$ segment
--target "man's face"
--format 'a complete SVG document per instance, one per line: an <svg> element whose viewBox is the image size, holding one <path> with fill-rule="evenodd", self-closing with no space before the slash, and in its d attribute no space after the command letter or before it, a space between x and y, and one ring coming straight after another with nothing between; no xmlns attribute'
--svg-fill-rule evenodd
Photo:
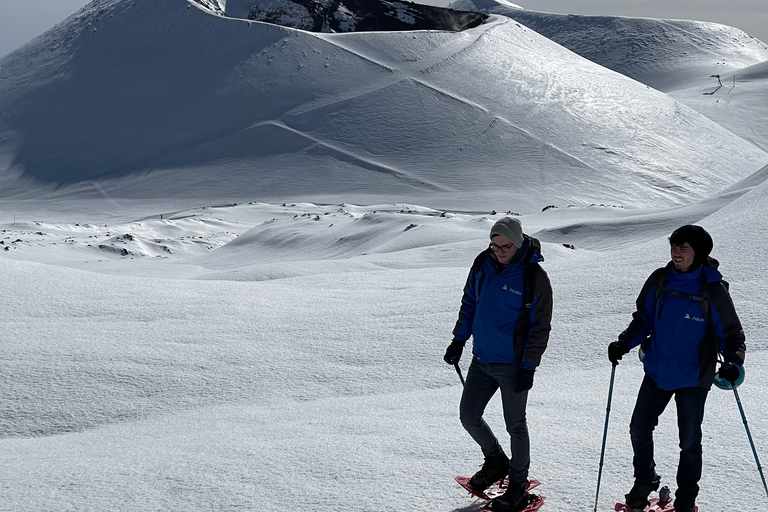
<svg viewBox="0 0 768 512"><path fill-rule="evenodd" d="M503 265L507 265L515 255L518 249L510 240L500 235L496 235L491 240L491 247L495 254L498 261Z"/></svg>
<svg viewBox="0 0 768 512"><path fill-rule="evenodd" d="M694 260L695 254L689 243L686 242L680 245L671 244L671 258L676 269L681 272L685 272L689 270Z"/></svg>

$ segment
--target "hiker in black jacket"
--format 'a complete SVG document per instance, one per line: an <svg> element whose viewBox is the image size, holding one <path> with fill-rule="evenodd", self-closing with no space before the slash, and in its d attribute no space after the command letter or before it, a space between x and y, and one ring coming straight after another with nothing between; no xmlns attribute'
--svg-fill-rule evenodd
<svg viewBox="0 0 768 512"><path fill-rule="evenodd" d="M474 490L483 491L496 481L509 475L510 484L505 494L495 499L494 510L517 511L527 505L528 496L526 489L530 457L529 439L526 420L527 391L533 386L534 373L546 348L549 336L552 310L552 291L547 273L537 264L543 260L539 241L524 234L520 223L516 218L505 217L494 224L490 233L491 245L477 257L470 271L464 290L459 316L453 332L454 337L444 356L445 363L457 364L467 340L473 336L473 355L460 405L460 418L463 426L481 448L485 458L482 469L473 476L469 483ZM495 393L500 388L506 425L511 441L511 459L508 459L496 437L482 417L486 406Z"/></svg>
<svg viewBox="0 0 768 512"><path fill-rule="evenodd" d="M734 384L743 374L742 367L745 355L745 337L727 287L718 269L719 262L709 256L713 243L711 236L700 226L686 225L674 231L670 237L671 261L651 274L637 299L637 308L628 327L608 349L609 359L615 366L623 355L636 346L640 346L645 372L630 425L635 483L626 498L626 504L635 511L640 512L649 504L648 495L659 487L660 479L655 470L652 434L660 416L674 395L677 407L680 443L681 447L674 504L676 512L693 512L702 470L702 425L706 398L714 380L718 354L723 356L718 376Z"/></svg>

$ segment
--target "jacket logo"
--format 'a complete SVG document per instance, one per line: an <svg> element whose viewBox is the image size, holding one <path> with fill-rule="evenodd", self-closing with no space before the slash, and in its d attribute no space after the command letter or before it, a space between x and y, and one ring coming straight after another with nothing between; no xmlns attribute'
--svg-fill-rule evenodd
<svg viewBox="0 0 768 512"><path fill-rule="evenodd" d="M523 294L519 291L513 288L508 288L505 284L502 288L503 290L508 291L517 295L521 295Z"/></svg>
<svg viewBox="0 0 768 512"><path fill-rule="evenodd" d="M696 322L705 322L705 319L700 317L696 316L691 317L687 312L684 318L690 320L692 320Z"/></svg>

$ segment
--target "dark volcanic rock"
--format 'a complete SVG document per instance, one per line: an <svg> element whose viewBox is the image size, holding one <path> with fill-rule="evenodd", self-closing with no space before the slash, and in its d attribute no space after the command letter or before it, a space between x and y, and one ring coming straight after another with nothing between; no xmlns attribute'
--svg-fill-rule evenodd
<svg viewBox="0 0 768 512"><path fill-rule="evenodd" d="M368 0L239 0L246 5L247 19L259 21L315 32L401 31L414 30L436 30L459 31L479 25L488 17L483 14L422 5L404 1Z"/></svg>

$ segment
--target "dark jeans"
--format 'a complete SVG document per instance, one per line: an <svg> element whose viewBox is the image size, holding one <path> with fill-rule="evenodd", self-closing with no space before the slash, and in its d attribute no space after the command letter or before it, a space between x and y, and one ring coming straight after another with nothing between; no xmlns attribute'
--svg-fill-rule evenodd
<svg viewBox="0 0 768 512"><path fill-rule="evenodd" d="M510 480L517 482L527 480L530 461L530 449L526 418L527 392L514 393L517 365L509 363L481 363L474 358L468 371L460 406L460 417L463 427L478 444L486 458L504 452L493 432L483 418L484 411L491 398L500 388L506 429L510 436L511 446L509 473Z"/></svg>
<svg viewBox="0 0 768 512"><path fill-rule="evenodd" d="M636 481L646 483L651 481L655 476L653 432L658 423L658 419L674 395L677 409L680 446L680 457L678 465L677 478L678 489L675 495L678 506L682 504L693 505L700 489L698 485L702 471L702 433L701 426L703 421L705 404L709 389L694 387L684 388L671 391L660 389L652 379L646 375L639 391L630 426L630 432L634 454L633 461Z"/></svg>

